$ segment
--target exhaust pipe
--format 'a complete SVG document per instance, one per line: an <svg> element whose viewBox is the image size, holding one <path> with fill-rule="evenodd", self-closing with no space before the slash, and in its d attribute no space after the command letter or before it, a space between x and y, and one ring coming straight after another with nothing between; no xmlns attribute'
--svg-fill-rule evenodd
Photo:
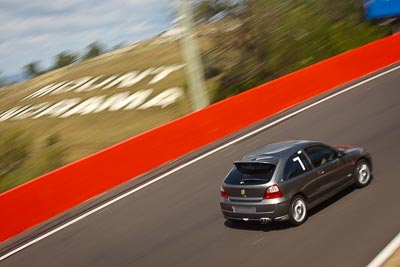
<svg viewBox="0 0 400 267"><path fill-rule="evenodd" d="M267 224L272 221L271 220L270 218L260 218L261 223L263 224Z"/></svg>

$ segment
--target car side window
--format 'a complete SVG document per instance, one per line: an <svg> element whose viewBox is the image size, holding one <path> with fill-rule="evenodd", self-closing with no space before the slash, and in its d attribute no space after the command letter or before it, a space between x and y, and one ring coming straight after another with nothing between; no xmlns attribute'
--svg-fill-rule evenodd
<svg viewBox="0 0 400 267"><path fill-rule="evenodd" d="M305 149L306 154L307 154L311 161L314 167L318 167L323 165L336 159L337 159L337 154L332 148L320 145L316 145Z"/></svg>
<svg viewBox="0 0 400 267"><path fill-rule="evenodd" d="M298 152L290 157L287 161L284 170L284 175L285 179L290 179L300 175L310 170L311 170L311 166L308 160L305 156L302 151L298 151Z"/></svg>

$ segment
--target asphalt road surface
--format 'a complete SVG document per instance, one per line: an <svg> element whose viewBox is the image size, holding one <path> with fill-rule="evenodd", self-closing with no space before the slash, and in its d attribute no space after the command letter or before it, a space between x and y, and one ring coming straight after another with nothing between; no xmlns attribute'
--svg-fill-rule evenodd
<svg viewBox="0 0 400 267"><path fill-rule="evenodd" d="M400 68L311 108L287 120L204 158L60 231L1 261L0 266L211 266L366 266L400 230ZM251 224L231 224L222 217L219 206L219 186L234 161L249 152L270 142L294 138L319 140L331 144L346 144L366 147L373 156L375 178L367 188L357 190L349 189L313 210L307 222L299 227L291 227L285 223L274 223L269 225ZM274 119L268 119L260 125L270 123Z"/></svg>

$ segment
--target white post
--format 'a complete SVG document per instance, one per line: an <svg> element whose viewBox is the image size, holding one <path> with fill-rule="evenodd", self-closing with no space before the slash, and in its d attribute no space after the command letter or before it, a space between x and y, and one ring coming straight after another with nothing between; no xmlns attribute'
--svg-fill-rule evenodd
<svg viewBox="0 0 400 267"><path fill-rule="evenodd" d="M209 105L209 100L207 94L204 78L204 74L198 48L195 39L193 35L192 28L193 21L191 11L191 9L189 8L187 0L177 0L178 6L178 12L181 19L179 22L183 30L181 41L185 63L185 70L188 83L188 87L193 109L195 111L203 108Z"/></svg>

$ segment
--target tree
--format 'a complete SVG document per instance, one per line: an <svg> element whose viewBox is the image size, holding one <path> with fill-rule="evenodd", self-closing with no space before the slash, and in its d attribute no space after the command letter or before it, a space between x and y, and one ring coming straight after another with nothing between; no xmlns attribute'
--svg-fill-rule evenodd
<svg viewBox="0 0 400 267"><path fill-rule="evenodd" d="M390 33L389 27L377 27L364 20L361 1L355 0L339 0L335 1L327 0L289 1L273 0L243 0L244 11L235 18L241 22L233 30L220 33L214 39L215 47L213 51L216 64L224 63L218 88L214 97L214 101L218 101L224 98L251 88L259 84L276 78L330 57L380 38Z"/></svg>
<svg viewBox="0 0 400 267"><path fill-rule="evenodd" d="M2 76L3 72L1 70L0 73L0 87L2 87L6 85L6 83L1 76Z"/></svg>
<svg viewBox="0 0 400 267"><path fill-rule="evenodd" d="M77 61L79 56L77 54L66 51L64 51L60 53L55 57L54 69L55 69L70 65Z"/></svg>
<svg viewBox="0 0 400 267"><path fill-rule="evenodd" d="M41 170L43 173L51 171L64 165L65 162L66 152L65 148L61 145L61 138L59 134L55 133L53 133L47 137L44 143L43 149L42 153L40 157L41 161Z"/></svg>
<svg viewBox="0 0 400 267"><path fill-rule="evenodd" d="M216 15L222 12L227 16L230 15L230 16L235 15L246 1L219 0L203 0L195 3L193 9L194 7L194 20L197 22L207 21Z"/></svg>
<svg viewBox="0 0 400 267"><path fill-rule="evenodd" d="M16 129L3 129L0 133L0 178L16 169L20 166L27 160L30 150L31 146L30 145L31 141L23 131Z"/></svg>
<svg viewBox="0 0 400 267"><path fill-rule="evenodd" d="M210 18L218 13L217 9L216 11L215 1L200 1L202 2L198 3L196 7L195 6L194 19L195 21L199 21L203 20L206 21L210 19Z"/></svg>
<svg viewBox="0 0 400 267"><path fill-rule="evenodd" d="M39 63L38 61L34 61L28 64L23 67L24 72L27 77L32 78L37 76L43 73L43 72L39 67Z"/></svg>
<svg viewBox="0 0 400 267"><path fill-rule="evenodd" d="M125 47L128 45L124 42L121 42L117 44L112 46L111 51L114 51Z"/></svg>
<svg viewBox="0 0 400 267"><path fill-rule="evenodd" d="M85 56L84 54L83 59L88 59L101 55L103 52L104 54L104 48L102 44L101 44L97 41L95 41L87 46Z"/></svg>

